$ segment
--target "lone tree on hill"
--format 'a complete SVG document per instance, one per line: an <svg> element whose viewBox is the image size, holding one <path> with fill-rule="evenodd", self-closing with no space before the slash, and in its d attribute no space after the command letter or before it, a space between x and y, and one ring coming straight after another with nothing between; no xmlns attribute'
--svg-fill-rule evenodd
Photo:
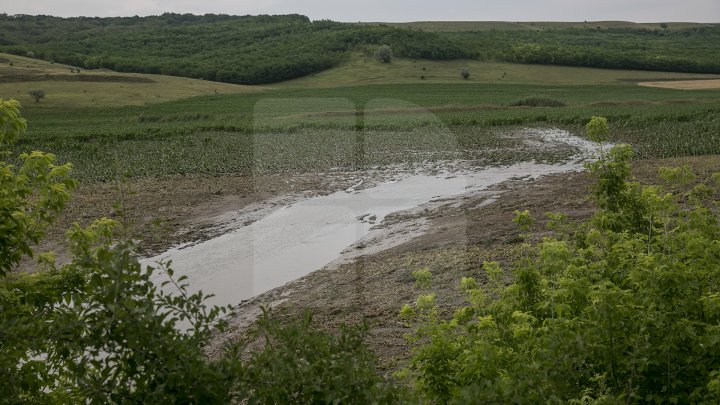
<svg viewBox="0 0 720 405"><path fill-rule="evenodd" d="M386 63L390 63L392 59L392 50L390 46L386 45L381 45L378 49L376 53L376 56L381 62Z"/></svg>
<svg viewBox="0 0 720 405"><path fill-rule="evenodd" d="M36 103L45 98L45 91L41 89L37 90L30 90L29 93L35 100Z"/></svg>
<svg viewBox="0 0 720 405"><path fill-rule="evenodd" d="M465 79L469 79L470 75L469 69L467 68L462 68L460 72L460 73L464 80Z"/></svg>

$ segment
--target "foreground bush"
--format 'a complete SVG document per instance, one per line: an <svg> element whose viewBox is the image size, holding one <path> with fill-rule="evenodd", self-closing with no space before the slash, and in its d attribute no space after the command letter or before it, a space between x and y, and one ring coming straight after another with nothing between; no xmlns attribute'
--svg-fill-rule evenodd
<svg viewBox="0 0 720 405"><path fill-rule="evenodd" d="M313 331L308 318L283 326L265 316L259 330L265 336L266 346L241 360L242 346L232 343L218 360L210 361L204 352L214 330L223 328L221 317L229 308L205 307L203 293L189 294L182 277L176 279L168 265L159 265L169 276L167 283L174 288L159 288L151 278L156 269L141 266L135 255L135 245L124 238L115 238L121 226L110 219L101 219L86 228L75 225L68 233L72 261L57 267L51 254L38 255L41 269L31 274L19 273L16 268L24 256L32 256L47 227L61 212L76 182L69 176L71 165L56 166L52 155L39 152L20 156L21 165L17 167L7 162L13 157L6 149L22 135L26 124L20 116L18 102L0 100L0 185L0 375L0 403L259 403L370 403L397 401L399 392L376 375L373 356L362 344L364 328L344 328L338 337Z"/></svg>
<svg viewBox="0 0 720 405"><path fill-rule="evenodd" d="M408 371L427 398L437 403L654 402L697 402L718 403L720 397L720 226L715 208L718 189L701 184L693 185L693 176L687 168L660 170L664 186L643 186L630 180L631 147L621 144L589 166L597 182L592 194L600 209L588 223L572 227L562 215L552 214L550 224L558 232L537 244L525 244L526 257L513 267L514 282L506 286L500 265L491 261L483 264L485 285L472 278L463 278L460 286L467 296L467 305L457 310L449 321L444 319L432 293L421 295L415 304L403 307L402 315L419 322L413 340L418 343ZM533 226L530 214L517 212L516 222L527 232ZM602 135L607 122L596 117L588 128L592 135ZM419 272L416 276L420 284L429 284L429 272Z"/></svg>

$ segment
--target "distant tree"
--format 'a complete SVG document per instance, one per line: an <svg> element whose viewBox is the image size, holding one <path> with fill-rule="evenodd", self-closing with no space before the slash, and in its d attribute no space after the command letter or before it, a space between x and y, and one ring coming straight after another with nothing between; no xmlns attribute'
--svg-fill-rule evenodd
<svg viewBox="0 0 720 405"><path fill-rule="evenodd" d="M661 23L660 26L663 30L666 30L668 27L669 26L665 23Z"/></svg>
<svg viewBox="0 0 720 405"><path fill-rule="evenodd" d="M465 79L469 79L470 75L469 69L464 67L464 68L461 69L460 73L464 80Z"/></svg>
<svg viewBox="0 0 720 405"><path fill-rule="evenodd" d="M390 63L392 59L392 50L390 46L386 45L381 45L376 52L376 55L377 59L384 63Z"/></svg>
<svg viewBox="0 0 720 405"><path fill-rule="evenodd" d="M34 98L36 103L45 98L45 91L41 89L36 89L38 90L31 90L29 91L29 95L30 95Z"/></svg>

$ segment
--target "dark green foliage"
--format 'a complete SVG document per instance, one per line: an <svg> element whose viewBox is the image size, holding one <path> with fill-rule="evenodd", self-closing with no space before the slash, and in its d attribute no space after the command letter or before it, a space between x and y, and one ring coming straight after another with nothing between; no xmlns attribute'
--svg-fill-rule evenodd
<svg viewBox="0 0 720 405"><path fill-rule="evenodd" d="M453 42L482 59L491 59L511 62L625 69L709 73L720 73L720 62L716 56L720 50L720 26L712 26L669 31L628 28L614 28L598 30L587 28L582 29L574 28L560 29L504 31L500 30L473 32L444 33L443 37Z"/></svg>
<svg viewBox="0 0 720 405"><path fill-rule="evenodd" d="M392 50L390 46L386 45L381 45L377 50L375 55L377 59L384 63L390 63L392 60Z"/></svg>
<svg viewBox="0 0 720 405"><path fill-rule="evenodd" d="M184 277L175 277L168 264L160 263L157 269L139 264L134 243L115 236L120 225L111 219L100 219L85 228L75 224L68 233L71 262L57 268L52 254L39 254L40 269L33 273L7 272L13 269L22 255L32 256L33 249L66 202L74 182L68 175L70 165L54 166L52 155L34 152L19 169L5 162L10 155L5 148L15 142L25 129L25 121L20 117L17 102L0 100L0 178L3 187L0 196L0 379L0 402L13 404L36 403L159 403L206 404L246 403L390 403L399 401L401 392L376 374L374 357L363 345L365 328L343 328L337 337L313 330L309 316L286 327L264 315L258 329L266 336L265 347L252 353L246 362L241 359L242 346L230 342L214 362L208 359L205 349L216 330L223 331L224 321L220 318L229 308L205 307L206 295L200 292L191 295ZM160 280L157 271L166 274Z"/></svg>
<svg viewBox="0 0 720 405"><path fill-rule="evenodd" d="M160 16L103 18L62 18L47 16L0 16L0 50L22 55L31 51L35 57L90 69L102 67L124 72L157 73L245 84L277 82L318 72L337 65L351 50L362 46L388 44L398 57L433 59L453 59L468 58L514 62L648 70L720 73L720 63L715 57L720 49L720 27L705 27L671 31L623 28L598 30L573 28L535 31L428 32L377 25L363 25L310 20L300 15L270 16L249 16L164 14Z"/></svg>
<svg viewBox="0 0 720 405"><path fill-rule="evenodd" d="M260 322L261 332L264 338L264 350L253 353L247 363L246 378L248 382L244 389L248 392L250 403L339 403L358 404L399 402L401 391L386 383L375 372L374 355L368 351L363 342L366 329L362 327L342 327L338 336L333 336L315 329L311 322L311 316L307 311L304 316L285 327L265 313Z"/></svg>
<svg viewBox="0 0 720 405"><path fill-rule="evenodd" d="M518 106L541 107L563 107L566 105L563 102L552 98L540 96L530 96L528 97L524 97L508 104L510 106Z"/></svg>
<svg viewBox="0 0 720 405"><path fill-rule="evenodd" d="M508 286L503 285L503 275L497 263L485 263L480 276L488 281L482 287L472 278L462 278L461 287L466 293L468 305L456 311L451 321L442 320L434 295L421 295L416 304L403 307L402 316L421 320L413 340L418 343L408 373L430 401L438 403L617 403L624 402L717 403L720 398L720 249L717 244L720 228L715 204L720 189L692 183L693 177L687 168L664 169L661 174L667 187L643 186L630 180L631 147L621 144L589 167L599 182L593 195L601 210L588 222L535 245L525 244L526 256L513 266L514 282ZM518 223L528 229L527 212L519 214Z"/></svg>
<svg viewBox="0 0 720 405"><path fill-rule="evenodd" d="M31 90L27 93L35 100L36 103L45 98L45 91L41 89L37 89L35 90Z"/></svg>
<svg viewBox="0 0 720 405"><path fill-rule="evenodd" d="M70 176L71 164L57 165L54 155L36 151L21 155L16 158L20 165L9 164L8 160L11 156L10 150L25 132L27 123L19 113L20 104L15 100L4 101L0 97L0 191L0 265L0 278L15 269L25 255L33 257L33 246L39 243L47 226L56 219L64 207L69 197L69 192L74 189L77 183Z"/></svg>
<svg viewBox="0 0 720 405"><path fill-rule="evenodd" d="M2 49L11 53L25 54L25 49L32 47L37 57L89 69L107 68L123 72L156 73L243 84L267 83L290 79L321 71L337 65L349 51L359 46L389 44L399 56L439 59L450 59L470 56L462 49L436 34L405 30L384 26L362 26L324 21L311 22L307 17L297 15L275 16L182 15L176 14L164 14L160 16L109 18L62 18L46 16L0 16L0 36L5 38Z"/></svg>

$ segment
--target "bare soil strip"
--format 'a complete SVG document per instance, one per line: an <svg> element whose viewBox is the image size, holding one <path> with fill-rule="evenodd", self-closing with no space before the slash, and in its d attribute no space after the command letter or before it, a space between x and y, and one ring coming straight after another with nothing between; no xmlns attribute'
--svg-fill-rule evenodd
<svg viewBox="0 0 720 405"><path fill-rule="evenodd" d="M639 85L649 87L665 88L669 89L690 90L715 89L720 89L720 79L713 79L709 80L692 80L670 81L639 82Z"/></svg>

